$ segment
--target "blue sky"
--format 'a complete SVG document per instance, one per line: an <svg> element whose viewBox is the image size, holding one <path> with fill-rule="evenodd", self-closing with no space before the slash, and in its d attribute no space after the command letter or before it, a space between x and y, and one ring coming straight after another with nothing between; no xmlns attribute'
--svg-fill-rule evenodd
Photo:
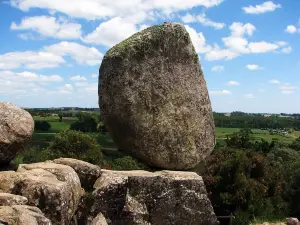
<svg viewBox="0 0 300 225"><path fill-rule="evenodd" d="M103 56L109 48L136 32L149 26L167 21L181 22L185 25L197 50L207 83L214 112L229 112L238 110L248 112L292 113L300 111L300 104L296 104L300 96L300 10L300 1L296 0L279 1L245 0L135 0L128 1L118 0L5 0L0 2L0 44L0 101L8 101L23 107L58 107L65 106L98 107L97 85L98 79L98 70Z"/></svg>

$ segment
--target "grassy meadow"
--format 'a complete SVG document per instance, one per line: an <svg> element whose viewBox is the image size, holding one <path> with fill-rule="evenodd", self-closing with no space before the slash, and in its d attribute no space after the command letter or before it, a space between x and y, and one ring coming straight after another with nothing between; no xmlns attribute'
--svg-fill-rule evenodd
<svg viewBox="0 0 300 225"><path fill-rule="evenodd" d="M54 139L55 135L62 130L66 129L78 118L72 117L63 117L62 122L59 122L59 118L57 115L45 117L34 116L34 120L44 120L48 121L51 125L51 129L46 132L34 132L30 146L34 146L47 147L50 141ZM300 131L294 131L293 133L285 135L281 134L275 134L271 135L267 130L252 129L253 134L251 136L253 141L264 139L268 141L277 140L281 141L288 144L295 140L296 138L300 136ZM234 133L239 131L239 128L226 128L216 127L216 133L217 143L223 145L227 136ZM109 134L95 134L91 133L90 135L96 136L98 143L105 149L116 148L116 146Z"/></svg>
<svg viewBox="0 0 300 225"><path fill-rule="evenodd" d="M253 141L264 139L267 141L278 140L288 144L292 142L298 137L300 136L300 131L294 131L293 133L285 135L281 134L275 134L271 135L267 130L253 129L252 128L252 132L251 136ZM217 127L216 130L216 134L217 142L222 143L224 142L228 134L229 135L239 131L239 128L223 128Z"/></svg>

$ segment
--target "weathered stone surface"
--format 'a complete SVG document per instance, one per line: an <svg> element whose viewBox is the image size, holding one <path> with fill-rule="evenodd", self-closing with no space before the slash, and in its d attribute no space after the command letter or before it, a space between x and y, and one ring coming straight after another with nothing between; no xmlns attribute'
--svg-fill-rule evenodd
<svg viewBox="0 0 300 225"><path fill-rule="evenodd" d="M124 225L141 224L158 225L162 224L166 225L171 224L211 225L216 224L217 220L207 194L202 178L195 173L189 172L164 171L153 173L145 171L116 171L102 170L102 176L96 182L94 186L96 188L93 194L94 200L91 210L91 216L95 216L101 212L105 217L108 224L116 225L120 224Z"/></svg>
<svg viewBox="0 0 300 225"><path fill-rule="evenodd" d="M92 221L90 225L107 225L107 222L105 218L102 213L99 213L97 217Z"/></svg>
<svg viewBox="0 0 300 225"><path fill-rule="evenodd" d="M161 25L151 27L140 32L125 40L108 51L103 60L99 72L99 103L102 117L118 146L123 150L128 152L147 163L162 168L177 170L186 170L194 167L202 161L211 153L215 144L215 130L210 100L198 56L195 51L188 33L183 25L176 23L165 23Z"/></svg>
<svg viewBox="0 0 300 225"><path fill-rule="evenodd" d="M300 224L298 219L296 218L287 218L287 225L299 225Z"/></svg>
<svg viewBox="0 0 300 225"><path fill-rule="evenodd" d="M27 198L22 196L10 194L8 193L0 193L0 206L4 206L21 205L26 205L28 201Z"/></svg>
<svg viewBox="0 0 300 225"><path fill-rule="evenodd" d="M34 128L34 122L32 116L28 112L24 110L19 108L13 104L0 102L0 165L7 164L14 159L17 154L22 151L25 143L32 135Z"/></svg>
<svg viewBox="0 0 300 225"><path fill-rule="evenodd" d="M51 221L44 216L40 209L34 207L22 205L15 205L11 206L0 206L0 224L13 225L52 225Z"/></svg>
<svg viewBox="0 0 300 225"><path fill-rule="evenodd" d="M20 165L17 172L0 172L0 190L4 192L10 193L23 196L28 199L28 204L30 205L39 207L54 224L65 225L69 224L77 208L82 192L79 178L75 171L69 166L52 163L37 163L31 164Z"/></svg>
<svg viewBox="0 0 300 225"><path fill-rule="evenodd" d="M71 167L75 170L78 175L80 179L81 185L84 189L88 190L92 189L93 186L95 182L100 176L101 172L101 168L98 166L79 160L75 159L67 158L60 158L53 161L58 164L60 164L67 165Z"/></svg>

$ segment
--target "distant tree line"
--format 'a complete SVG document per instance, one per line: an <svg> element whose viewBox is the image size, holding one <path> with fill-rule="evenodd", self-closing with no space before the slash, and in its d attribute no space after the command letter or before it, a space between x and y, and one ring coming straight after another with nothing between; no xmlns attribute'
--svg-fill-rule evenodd
<svg viewBox="0 0 300 225"><path fill-rule="evenodd" d="M241 112L234 112L229 115L227 115L220 113L214 113L214 118L216 127L236 128L240 128L246 126L252 129L262 129L260 128L269 129L274 129L293 128L296 130L300 130L300 117L296 116L285 117L281 117L277 115L266 116L259 114L249 114Z"/></svg>

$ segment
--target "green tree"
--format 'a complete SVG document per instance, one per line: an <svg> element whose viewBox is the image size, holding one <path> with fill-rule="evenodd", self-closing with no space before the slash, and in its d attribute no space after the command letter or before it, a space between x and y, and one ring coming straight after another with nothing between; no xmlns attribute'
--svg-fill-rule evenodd
<svg viewBox="0 0 300 225"><path fill-rule="evenodd" d="M63 114L62 113L58 113L59 121L60 122L62 122Z"/></svg>
<svg viewBox="0 0 300 225"><path fill-rule="evenodd" d="M41 120L43 121L36 120L35 123L35 130L38 131L49 131L51 127L51 124L47 121L45 121Z"/></svg>
<svg viewBox="0 0 300 225"><path fill-rule="evenodd" d="M246 127L244 128L243 128L238 132L233 133L232 135L228 135L225 141L228 147L236 148L240 148L247 149L252 147L251 139L250 135L252 132L250 128Z"/></svg>
<svg viewBox="0 0 300 225"><path fill-rule="evenodd" d="M81 112L76 115L76 116L78 119L79 120L71 124L70 129L84 132L97 132L98 120L97 115L89 113Z"/></svg>
<svg viewBox="0 0 300 225"><path fill-rule="evenodd" d="M79 131L69 130L64 130L56 135L54 140L51 143L49 147L52 153L53 157L57 158L60 157L66 157L73 158L81 160L92 163L92 164L101 165L103 160L102 159L102 152L100 151L100 147L97 143L96 140L89 136L89 135Z"/></svg>

